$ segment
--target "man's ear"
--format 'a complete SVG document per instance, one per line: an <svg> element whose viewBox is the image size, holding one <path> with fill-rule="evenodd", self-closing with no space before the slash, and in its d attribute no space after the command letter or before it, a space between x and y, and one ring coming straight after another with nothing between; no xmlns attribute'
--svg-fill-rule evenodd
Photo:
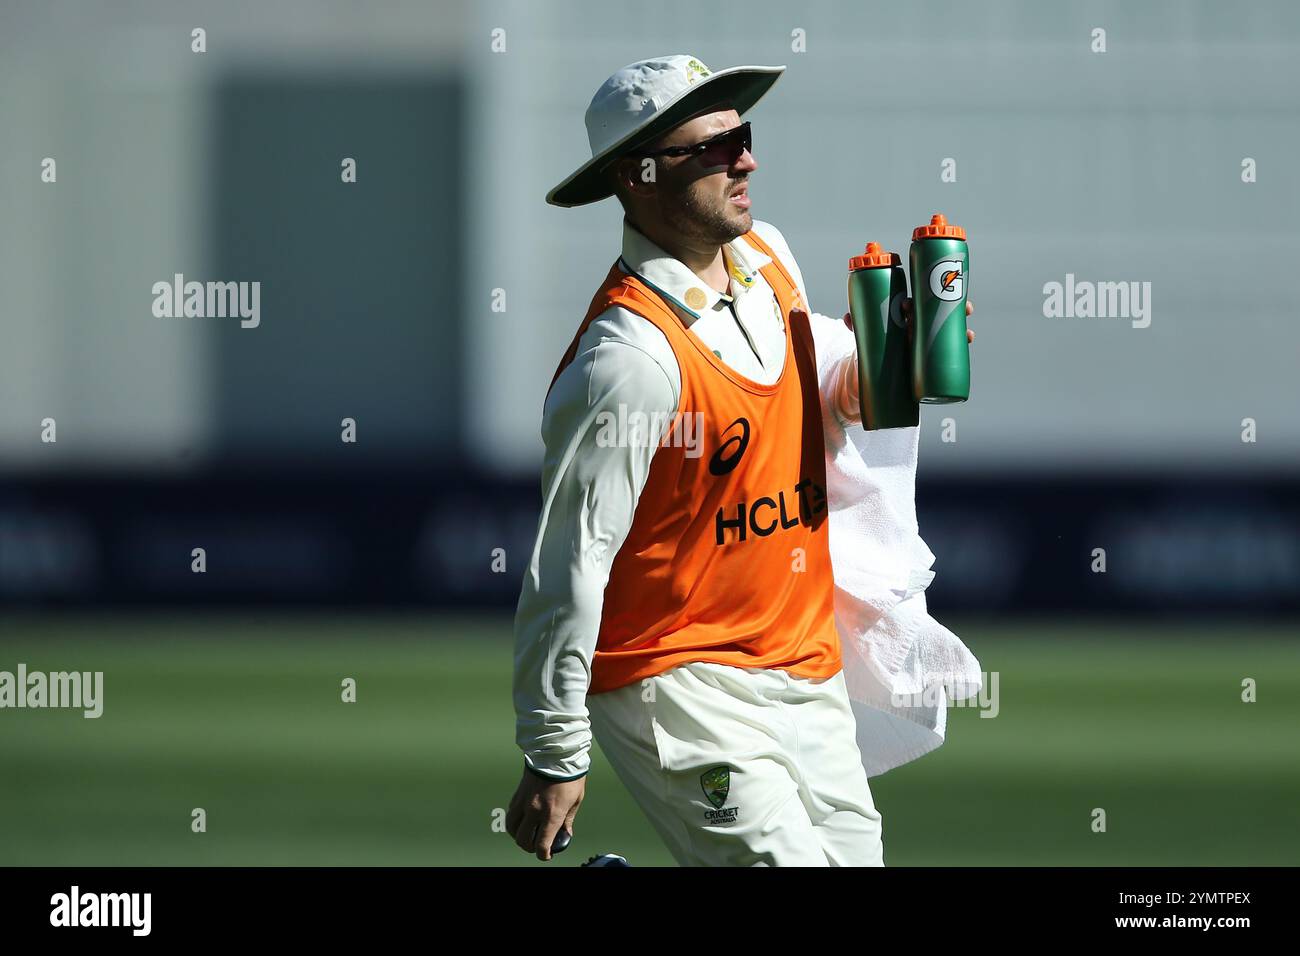
<svg viewBox="0 0 1300 956"><path fill-rule="evenodd" d="M619 158L611 167L610 174L622 190L639 196L646 196L653 192L657 167L653 158L645 158L624 156Z"/></svg>
<svg viewBox="0 0 1300 956"><path fill-rule="evenodd" d="M616 192L625 188L624 181L626 158L621 157L614 160L606 170L605 174L611 186Z"/></svg>
<svg viewBox="0 0 1300 956"><path fill-rule="evenodd" d="M621 202L625 202L629 187L627 182L628 166L629 161L627 156L621 156L604 171L604 176L610 183L610 188Z"/></svg>

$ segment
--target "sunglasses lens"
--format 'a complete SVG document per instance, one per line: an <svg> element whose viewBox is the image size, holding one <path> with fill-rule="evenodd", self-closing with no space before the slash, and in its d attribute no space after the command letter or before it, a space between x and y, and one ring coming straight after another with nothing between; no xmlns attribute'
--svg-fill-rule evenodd
<svg viewBox="0 0 1300 956"><path fill-rule="evenodd" d="M751 137L749 124L745 123L719 137L710 144L708 148L701 156L702 162L707 166L731 165L738 161L744 151L751 149Z"/></svg>

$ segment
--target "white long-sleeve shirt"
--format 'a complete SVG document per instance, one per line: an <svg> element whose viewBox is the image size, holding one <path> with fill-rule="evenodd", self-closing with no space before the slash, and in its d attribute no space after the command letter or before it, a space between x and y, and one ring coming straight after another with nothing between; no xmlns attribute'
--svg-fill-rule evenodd
<svg viewBox="0 0 1300 956"><path fill-rule="evenodd" d="M596 316L580 339L576 355L552 386L544 407L541 428L545 449L542 480L543 498L538 532L516 611L514 690L518 743L533 771L556 778L574 778L588 771L591 738L585 703L610 567L631 526L658 441L608 441L601 425L641 411L650 422L669 420L678 405L681 377L675 354L664 335L651 322L617 305ZM758 270L771 260L739 238L722 247L729 275L729 293L719 293L624 219L621 270L635 272L668 303L686 327L738 373L766 385L778 380L786 352L786 329L775 294ZM810 314L824 409L842 425L860 421L854 336L840 318ZM802 275L781 233L771 224L755 220L752 226L790 273L807 303Z"/></svg>

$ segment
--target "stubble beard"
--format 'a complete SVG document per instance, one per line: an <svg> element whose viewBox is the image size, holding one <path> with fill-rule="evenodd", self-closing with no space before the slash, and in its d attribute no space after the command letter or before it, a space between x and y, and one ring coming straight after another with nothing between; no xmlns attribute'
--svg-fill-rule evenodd
<svg viewBox="0 0 1300 956"><path fill-rule="evenodd" d="M716 194L705 194L700 190L687 189L681 193L677 201L665 207L662 212L665 222L680 234L689 236L701 243L720 246L751 230L753 221L749 210L740 209L730 203L729 196L739 183L735 181L729 181L726 194L719 205Z"/></svg>

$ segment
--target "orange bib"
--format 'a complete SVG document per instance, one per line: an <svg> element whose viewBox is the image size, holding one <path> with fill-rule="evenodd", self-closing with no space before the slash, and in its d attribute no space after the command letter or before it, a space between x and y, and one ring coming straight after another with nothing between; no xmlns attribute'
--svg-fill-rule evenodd
<svg viewBox="0 0 1300 956"><path fill-rule="evenodd" d="M827 678L841 670L840 648L833 617L833 577L829 555L824 443L813 341L807 312L795 283L767 245L751 231L742 237L773 260L760 270L776 296L788 329L783 370L774 385L759 384L724 365L652 289L614 264L551 381L573 360L580 337L593 319L615 304L642 316L665 333L682 374L676 423L657 448L626 539L611 565L588 693L613 690L690 661L704 661L749 668L779 668L804 677Z"/></svg>

